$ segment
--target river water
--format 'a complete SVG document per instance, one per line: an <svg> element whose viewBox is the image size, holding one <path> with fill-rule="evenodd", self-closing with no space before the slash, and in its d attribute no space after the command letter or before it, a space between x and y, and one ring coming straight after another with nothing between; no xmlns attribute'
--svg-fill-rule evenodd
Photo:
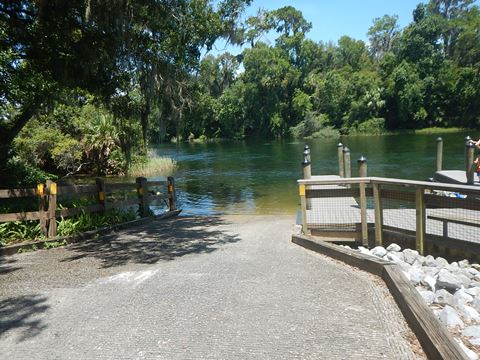
<svg viewBox="0 0 480 360"><path fill-rule="evenodd" d="M177 160L179 167L174 175L178 190L179 205L185 214L294 214L299 205L298 188L296 182L302 175L302 154L305 143L311 147L312 175L338 174L337 144L340 140L351 149L352 169L352 176L357 175L357 159L362 155L368 158L368 175L404 179L425 180L433 175L435 170L436 144L437 134L423 135L404 134L395 135L344 137L340 139L326 139L303 141L269 141L263 140L213 143L203 144L164 144L154 149L160 156L169 156ZM467 133L450 133L441 135L444 140L444 169L462 169L464 165L464 147L463 140ZM469 134L476 139L480 134Z"/></svg>

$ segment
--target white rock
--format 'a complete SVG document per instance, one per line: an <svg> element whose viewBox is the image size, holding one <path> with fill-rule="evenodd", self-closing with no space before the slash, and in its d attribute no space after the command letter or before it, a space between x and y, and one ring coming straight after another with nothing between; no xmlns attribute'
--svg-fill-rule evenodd
<svg viewBox="0 0 480 360"><path fill-rule="evenodd" d="M462 268L466 268L470 266L468 265L470 265L468 260L464 259L466 260L462 260L458 262L459 267Z"/></svg>
<svg viewBox="0 0 480 360"><path fill-rule="evenodd" d="M444 289L440 289L435 292L434 303L442 305L449 305L454 306L454 302L453 295Z"/></svg>
<svg viewBox="0 0 480 360"><path fill-rule="evenodd" d="M471 264L471 267L475 268L476 270L480 271L480 264Z"/></svg>
<svg viewBox="0 0 480 360"><path fill-rule="evenodd" d="M457 303L471 303L473 300L473 296L467 293L465 289L461 288L462 289L457 290L453 296Z"/></svg>
<svg viewBox="0 0 480 360"><path fill-rule="evenodd" d="M378 257L382 258L383 257L387 254L387 251L384 247L380 246L376 246L371 250L371 254Z"/></svg>
<svg viewBox="0 0 480 360"><path fill-rule="evenodd" d="M480 344L480 338L469 338L469 340L472 345L479 346Z"/></svg>
<svg viewBox="0 0 480 360"><path fill-rule="evenodd" d="M451 272L454 273L458 272L460 268L458 264L459 263L453 262L452 263L446 266L445 268Z"/></svg>
<svg viewBox="0 0 480 360"><path fill-rule="evenodd" d="M413 285L417 285L418 284L424 279L425 275L421 269L419 268L413 267L408 271L410 275L410 281Z"/></svg>
<svg viewBox="0 0 480 360"><path fill-rule="evenodd" d="M372 255L370 250L364 247L360 246L359 245L358 250L359 252L363 254L370 255Z"/></svg>
<svg viewBox="0 0 480 360"><path fill-rule="evenodd" d="M465 292L473 297L480 297L480 287L472 287L465 289Z"/></svg>
<svg viewBox="0 0 480 360"><path fill-rule="evenodd" d="M467 347L465 345L460 339L455 338L460 347L469 359L470 360L477 360L479 359L478 355Z"/></svg>
<svg viewBox="0 0 480 360"><path fill-rule="evenodd" d="M428 305L432 304L434 300L435 296L435 294L431 291L421 288L417 288L417 290Z"/></svg>
<svg viewBox="0 0 480 360"><path fill-rule="evenodd" d="M435 259L432 255L428 255L423 258L423 263L422 265L431 267L435 267L437 265Z"/></svg>
<svg viewBox="0 0 480 360"><path fill-rule="evenodd" d="M467 276L461 273L456 273L454 276L460 281L465 288L471 287L472 280Z"/></svg>
<svg viewBox="0 0 480 360"><path fill-rule="evenodd" d="M409 282L411 280L411 276L408 270L402 270L403 273Z"/></svg>
<svg viewBox="0 0 480 360"><path fill-rule="evenodd" d="M467 277L471 280L472 279L474 275L472 274L468 271L467 272L467 268L460 268L458 272L458 273L463 275Z"/></svg>
<svg viewBox="0 0 480 360"><path fill-rule="evenodd" d="M480 325L474 325L466 327L462 332L462 335L468 337L480 338Z"/></svg>
<svg viewBox="0 0 480 360"><path fill-rule="evenodd" d="M426 275L429 275L435 278L440 270L440 269L436 267L424 266L423 265L422 269Z"/></svg>
<svg viewBox="0 0 480 360"><path fill-rule="evenodd" d="M437 267L442 268L447 266L448 265L448 261L445 259L441 257L437 257L435 261Z"/></svg>
<svg viewBox="0 0 480 360"><path fill-rule="evenodd" d="M460 304L456 306L456 308L460 316L468 323L472 322L472 321L476 322L480 321L480 314L472 307L465 304Z"/></svg>
<svg viewBox="0 0 480 360"><path fill-rule="evenodd" d="M461 279L460 279L456 276L452 274L447 270L445 269L441 269L438 274L436 286L438 287L436 288L442 289L443 288L453 292L462 287L463 284Z"/></svg>
<svg viewBox="0 0 480 360"><path fill-rule="evenodd" d="M463 328L464 327L464 323L463 322L454 308L448 305L447 304L441 312L439 318L442 323L448 327L456 327L458 326Z"/></svg>
<svg viewBox="0 0 480 360"><path fill-rule="evenodd" d="M471 306L476 309L476 310L480 312L480 299L478 298L474 298L474 300L470 303L470 307Z"/></svg>
<svg viewBox="0 0 480 360"><path fill-rule="evenodd" d="M389 252L386 254L386 258L390 261L392 261L396 263L403 263L403 254L401 253L393 252Z"/></svg>
<svg viewBox="0 0 480 360"><path fill-rule="evenodd" d="M472 267L468 267L464 269L464 270L472 275L472 277L475 275L479 274L479 271L476 269Z"/></svg>
<svg viewBox="0 0 480 360"><path fill-rule="evenodd" d="M389 245L386 249L388 251L399 252L401 251L401 247L397 244L395 243L393 243Z"/></svg>
<svg viewBox="0 0 480 360"><path fill-rule="evenodd" d="M414 263L417 258L419 254L418 251L409 249L405 249L403 252L404 257L404 261L410 265Z"/></svg>
<svg viewBox="0 0 480 360"><path fill-rule="evenodd" d="M421 284L427 287L429 290L434 291L435 291L435 289L436 279L433 277L429 275L427 275L421 280Z"/></svg>

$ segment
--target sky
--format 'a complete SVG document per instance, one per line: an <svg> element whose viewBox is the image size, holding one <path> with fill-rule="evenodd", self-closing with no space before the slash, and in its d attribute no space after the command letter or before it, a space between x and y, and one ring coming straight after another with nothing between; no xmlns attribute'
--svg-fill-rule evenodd
<svg viewBox="0 0 480 360"><path fill-rule="evenodd" d="M306 37L313 40L326 42L330 41L337 42L341 36L347 35L358 40L367 40L367 33L374 19L386 15L399 15L398 25L402 28L412 21L412 13L417 4L428 1L416 0L298 0L294 1L278 0L254 0L246 11L245 18L256 14L258 9L274 10L286 6L292 6L301 11L305 19L312 23L312 28ZM241 53L241 47L224 46L224 42L216 44L216 48L211 53L215 55L225 51L235 54ZM270 36L262 41L269 40L273 46L275 36Z"/></svg>

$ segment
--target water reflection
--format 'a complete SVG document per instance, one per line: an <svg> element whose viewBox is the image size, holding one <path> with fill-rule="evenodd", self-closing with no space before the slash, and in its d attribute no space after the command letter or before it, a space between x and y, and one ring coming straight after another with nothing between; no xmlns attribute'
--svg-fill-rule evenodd
<svg viewBox="0 0 480 360"><path fill-rule="evenodd" d="M298 191L296 181L302 174L301 164L304 141L244 141L203 144L166 144L156 148L157 154L175 158L179 164L179 170L174 174L179 191L179 204L187 214L250 213L293 214L298 207ZM312 174L338 174L337 144L340 140L351 149L352 175L357 174L357 160L362 154L368 158L368 175L424 180L433 175L435 168L436 134L431 135L402 135L359 137L347 137L340 139L323 139L307 141L311 149L312 167ZM453 169L463 169L464 133L443 134L444 141L444 168Z"/></svg>

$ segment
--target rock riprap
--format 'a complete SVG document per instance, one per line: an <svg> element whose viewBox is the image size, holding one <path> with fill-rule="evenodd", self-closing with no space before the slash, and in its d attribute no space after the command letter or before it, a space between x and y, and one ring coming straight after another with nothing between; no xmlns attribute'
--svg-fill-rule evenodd
<svg viewBox="0 0 480 360"><path fill-rule="evenodd" d="M379 246L372 249L360 247L356 250L363 254L373 256L398 264L407 278L411 282L439 320L447 327L470 359L479 359L480 351L480 264L470 264L468 260L449 263L446 259L439 257L435 258L430 255L422 256L416 250L408 249L402 250L398 244L391 244L386 248Z"/></svg>

